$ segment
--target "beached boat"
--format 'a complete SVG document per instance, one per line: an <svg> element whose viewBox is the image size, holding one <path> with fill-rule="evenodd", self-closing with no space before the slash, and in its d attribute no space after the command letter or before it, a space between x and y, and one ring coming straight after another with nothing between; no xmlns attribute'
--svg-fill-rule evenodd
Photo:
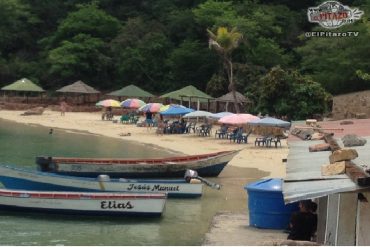
<svg viewBox="0 0 370 247"><path fill-rule="evenodd" d="M37 157L36 162L40 170L46 172L52 172L65 175L88 177L96 177L101 174L105 174L111 177L138 178L171 177L182 177L187 169L196 170L200 176L209 177L218 175L232 158L240 151L236 150L234 151L227 151L198 155L193 155L177 157L145 159L115 159L93 158L79 158L57 157Z"/></svg>
<svg viewBox="0 0 370 247"><path fill-rule="evenodd" d="M168 197L198 197L202 195L202 183L189 183L193 181L182 179L110 179L110 177L106 175L100 175L96 178L92 178L69 176L55 174L4 165L0 165L0 182L8 189L21 189L34 190L57 191L88 191L92 192L105 191L112 191L132 193L168 193Z"/></svg>
<svg viewBox="0 0 370 247"><path fill-rule="evenodd" d="M160 216L163 212L166 200L166 194L143 194L121 193L91 193L87 192L83 193L79 192L51 192L39 191L17 190L0 189L0 209L5 210L32 212L63 214L89 215L102 216L110 215L117 216Z"/></svg>

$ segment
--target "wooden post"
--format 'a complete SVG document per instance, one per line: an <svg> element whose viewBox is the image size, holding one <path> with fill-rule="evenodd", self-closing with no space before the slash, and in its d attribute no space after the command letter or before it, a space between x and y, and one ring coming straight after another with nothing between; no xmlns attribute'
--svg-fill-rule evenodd
<svg viewBox="0 0 370 247"><path fill-rule="evenodd" d="M348 177L350 177L353 182L360 186L369 186L370 184L370 178L366 171L363 168L358 166L351 161L347 161L346 164L346 173Z"/></svg>

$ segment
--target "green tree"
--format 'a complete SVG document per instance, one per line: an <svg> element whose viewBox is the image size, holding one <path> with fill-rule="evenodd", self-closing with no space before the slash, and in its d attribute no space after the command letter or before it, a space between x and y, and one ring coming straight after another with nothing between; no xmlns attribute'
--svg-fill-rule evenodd
<svg viewBox="0 0 370 247"><path fill-rule="evenodd" d="M230 31L224 27L219 27L216 34L209 30L207 30L210 37L209 42L210 47L214 48L221 57L228 79L229 84L228 89L233 94L235 108L237 113L241 112L240 111L236 94L236 90L233 75L233 71L232 54L233 50L237 48L243 37L241 33L240 33L234 28Z"/></svg>
<svg viewBox="0 0 370 247"><path fill-rule="evenodd" d="M50 63L50 73L66 80L75 80L79 79L86 80L91 79L94 75L95 79L94 82L96 82L100 79L105 79L103 75L106 75L106 71L110 60L104 53L106 47L104 43L101 39L92 37L86 34L77 35L69 41L63 41L60 46L50 51L49 54L48 59Z"/></svg>
<svg viewBox="0 0 370 247"><path fill-rule="evenodd" d="M358 32L357 36L337 37L324 37L300 38L306 42L295 50L300 55L300 71L305 74L310 76L316 81L322 84L330 93L335 94L345 93L353 91L368 89L368 83L357 76L356 70L366 71L370 71L370 62L369 58L370 52L370 23L368 19L370 15L370 1L365 1L366 4L358 7L366 13L360 20L352 24L341 27L335 30L337 32ZM329 30L317 27L314 31L327 31Z"/></svg>
<svg viewBox="0 0 370 247"><path fill-rule="evenodd" d="M114 75L112 69L113 66L109 47L109 43L118 33L120 26L119 21L102 10L95 4L79 5L78 10L72 12L61 22L53 36L46 39L43 42L48 44L46 55L49 66L48 73L48 81L53 81L54 85L48 85L56 87L67 81L83 79L87 81L93 85L97 85L103 81L105 84L99 86L102 88L109 87Z"/></svg>
<svg viewBox="0 0 370 247"><path fill-rule="evenodd" d="M156 21L149 21L147 22L141 18L133 18L128 20L116 38L111 43L111 49L115 55L114 60L115 66L117 73L117 77L120 78L120 83L134 83L146 89L153 91L163 91L163 88L167 88L168 86L165 81L165 77L168 72L168 68L166 65L166 60L173 47L173 45L166 35L165 32L165 27L160 23Z"/></svg>
<svg viewBox="0 0 370 247"><path fill-rule="evenodd" d="M204 90L207 82L212 75L215 69L217 69L217 59L216 55L203 46L197 41L185 40L180 46L172 50L167 59L166 63L169 69L169 79L172 83L170 88L177 89L182 87L180 86L189 84L193 85L202 90Z"/></svg>
<svg viewBox="0 0 370 247"><path fill-rule="evenodd" d="M80 5L80 8L76 11L70 13L59 25L57 30L51 39L52 44L57 45L59 42L70 39L81 33L89 35L93 37L99 38L107 42L113 39L118 33L121 26L120 21L108 14L103 10L99 9L97 5L93 3L93 4Z"/></svg>
<svg viewBox="0 0 370 247"><path fill-rule="evenodd" d="M260 80L259 87L254 90L257 100L257 106L256 111L281 116L286 115L292 119L304 119L310 117L314 114L320 114L325 113L328 109L328 105L330 101L331 97L320 84L308 78L303 76L296 71L286 71L279 67L274 67Z"/></svg>

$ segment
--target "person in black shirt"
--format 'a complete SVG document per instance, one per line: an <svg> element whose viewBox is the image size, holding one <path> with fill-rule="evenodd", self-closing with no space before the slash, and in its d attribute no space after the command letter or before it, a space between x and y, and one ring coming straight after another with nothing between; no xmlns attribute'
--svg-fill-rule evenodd
<svg viewBox="0 0 370 247"><path fill-rule="evenodd" d="M303 200L299 204L300 211L292 214L290 222L290 232L287 239L295 240L310 241L314 235L317 229L317 216L315 213L317 209L317 204L309 200Z"/></svg>

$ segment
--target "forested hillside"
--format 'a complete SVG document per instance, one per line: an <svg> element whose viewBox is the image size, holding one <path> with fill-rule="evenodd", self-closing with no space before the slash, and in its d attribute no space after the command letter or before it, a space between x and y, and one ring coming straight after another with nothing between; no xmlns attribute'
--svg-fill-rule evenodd
<svg viewBox="0 0 370 247"><path fill-rule="evenodd" d="M304 32L324 29L307 21L307 7L316 6L323 1L304 0L300 1L276 0L236 0L232 1L200 0L98 0L94 1L74 0L0 0L0 87L26 76L46 89L53 90L78 80L82 80L98 89L105 91L113 90L129 84L135 84L151 92L159 94L191 84L217 97L228 91L228 85L221 61L216 53L208 47L208 38L207 29L214 31L221 26L235 28L244 36L242 42L233 53L235 79L237 90L251 97L256 97L259 85L269 83L266 78L273 68L290 73L296 73L320 84L330 93L336 94L369 88L370 81L359 74L370 73L370 24L369 20L370 8L370 0L340 1L345 5L357 7L365 12L362 19L353 24L341 27L335 31L359 31L358 37L329 38L304 38Z"/></svg>

